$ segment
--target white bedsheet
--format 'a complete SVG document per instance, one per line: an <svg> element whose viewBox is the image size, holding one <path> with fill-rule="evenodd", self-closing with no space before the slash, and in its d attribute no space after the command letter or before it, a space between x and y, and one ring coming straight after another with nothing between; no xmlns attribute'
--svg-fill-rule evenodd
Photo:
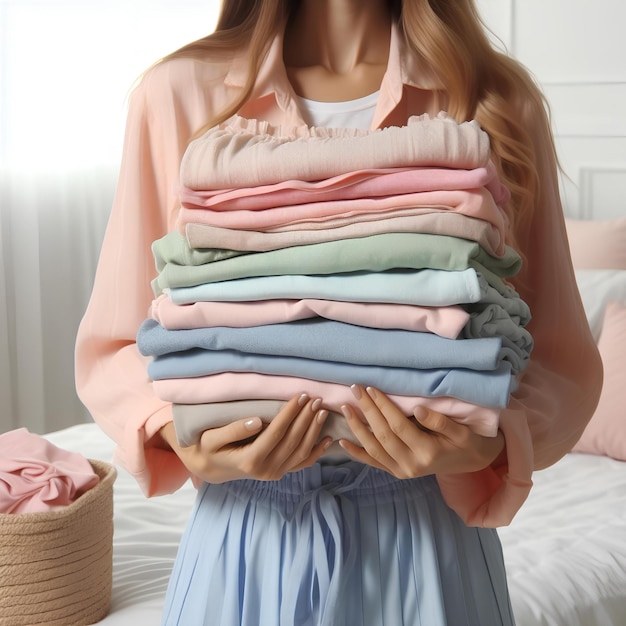
<svg viewBox="0 0 626 626"><path fill-rule="evenodd" d="M571 454L551 468L535 474L535 486L528 501L511 526L500 530L506 561L513 606L518 626L626 626L626 464L602 457ZM114 490L115 523L113 596L110 615L99 623L108 626L158 626L167 582L176 552L195 494L190 482L173 495L149 499L142 495L131 476L119 468ZM113 444L95 424L84 424L46 435L56 445L94 459L112 460Z"/></svg>
<svg viewBox="0 0 626 626"><path fill-rule="evenodd" d="M534 487L528 500L509 527L500 529L517 626L626 626L626 463L599 456L570 453L555 465L534 475Z"/></svg>

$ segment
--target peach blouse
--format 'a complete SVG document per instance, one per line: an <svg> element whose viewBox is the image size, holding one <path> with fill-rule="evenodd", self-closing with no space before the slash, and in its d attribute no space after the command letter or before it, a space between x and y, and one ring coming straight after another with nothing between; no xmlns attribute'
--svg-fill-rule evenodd
<svg viewBox="0 0 626 626"><path fill-rule="evenodd" d="M149 70L131 95L119 182L100 256L92 296L78 332L76 347L76 382L78 394L98 424L117 444L116 461L132 473L147 496L172 492L190 477L175 453L158 447L156 433L172 419L172 405L157 398L147 374L148 359L139 354L135 341L138 328L149 312L153 296L150 285L156 271L150 244L175 228L179 207L179 172L181 160L192 136L239 95L245 83L247 58L242 54L229 59L181 58L166 61ZM558 187L556 165L550 156L549 138L534 132L541 187L532 222L522 231L516 233L518 248L526 258L524 267L514 283L522 298L529 304L534 317L528 328L536 342L530 365L508 408L501 414L500 425L506 440L506 453L492 466L476 473L437 476L446 501L469 525L494 526L508 524L529 493L532 471L554 463L572 448L590 418L598 400L602 379L600 359L586 320L572 270ZM443 92L405 48L396 27L392 31L389 59L371 129L405 124L410 115L436 114L445 107ZM238 114L288 127L305 124L282 60L282 36L276 38L261 68L251 97ZM535 115L530 113L526 124L533 131Z"/></svg>

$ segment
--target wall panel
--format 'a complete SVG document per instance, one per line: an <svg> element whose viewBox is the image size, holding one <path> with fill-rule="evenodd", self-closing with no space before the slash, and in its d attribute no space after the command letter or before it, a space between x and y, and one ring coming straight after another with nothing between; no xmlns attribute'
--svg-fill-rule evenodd
<svg viewBox="0 0 626 626"><path fill-rule="evenodd" d="M550 105L558 153L564 172L561 182L566 215L588 218L608 218L626 215L626 60L626 38L623 34L623 26L626 22L626 4L618 0L550 0L506 0L478 0L478 6L486 22L507 45L508 50L530 70L542 87Z"/></svg>

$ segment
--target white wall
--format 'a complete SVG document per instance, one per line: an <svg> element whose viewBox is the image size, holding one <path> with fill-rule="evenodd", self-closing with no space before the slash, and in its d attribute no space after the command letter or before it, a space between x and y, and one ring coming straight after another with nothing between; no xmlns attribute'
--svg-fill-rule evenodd
<svg viewBox="0 0 626 626"><path fill-rule="evenodd" d="M0 0L0 432L23 426L42 434L86 419L86 411L74 393L73 350L76 331L89 297L101 242L112 201L121 150L128 92L139 75L154 61L187 42L213 30L219 0Z"/></svg>
<svg viewBox="0 0 626 626"><path fill-rule="evenodd" d="M626 38L623 31L626 20L626 3L620 0L477 0L485 20L504 42L510 52L530 69L543 87L551 106L558 152L566 175L562 182L565 211L568 215L581 218L626 216Z"/></svg>

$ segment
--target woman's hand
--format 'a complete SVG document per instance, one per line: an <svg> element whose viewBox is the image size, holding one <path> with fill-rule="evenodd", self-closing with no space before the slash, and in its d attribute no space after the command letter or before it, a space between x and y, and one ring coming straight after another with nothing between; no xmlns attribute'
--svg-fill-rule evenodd
<svg viewBox="0 0 626 626"><path fill-rule="evenodd" d="M321 430L328 414L326 410L320 410L321 399L311 399L305 394L292 398L265 428L259 417L236 421L223 427L206 430L197 444L182 448L177 444L173 424L169 423L161 431L162 436L192 474L207 482L217 483L244 478L263 480L277 480L286 473L298 470L313 464L326 450L332 441L329 437L318 442Z"/></svg>
<svg viewBox="0 0 626 626"><path fill-rule="evenodd" d="M352 389L364 420L351 405L342 405L342 411L350 428L361 443L363 448L343 439L339 443L350 455L361 462L384 470L399 478L410 478L432 474L443 474L473 472L485 468L495 460L504 448L504 437L499 431L497 437L484 437L476 434L468 427L444 415L418 406L414 412L416 422L405 416L385 394L371 387L366 390L355 384Z"/></svg>

